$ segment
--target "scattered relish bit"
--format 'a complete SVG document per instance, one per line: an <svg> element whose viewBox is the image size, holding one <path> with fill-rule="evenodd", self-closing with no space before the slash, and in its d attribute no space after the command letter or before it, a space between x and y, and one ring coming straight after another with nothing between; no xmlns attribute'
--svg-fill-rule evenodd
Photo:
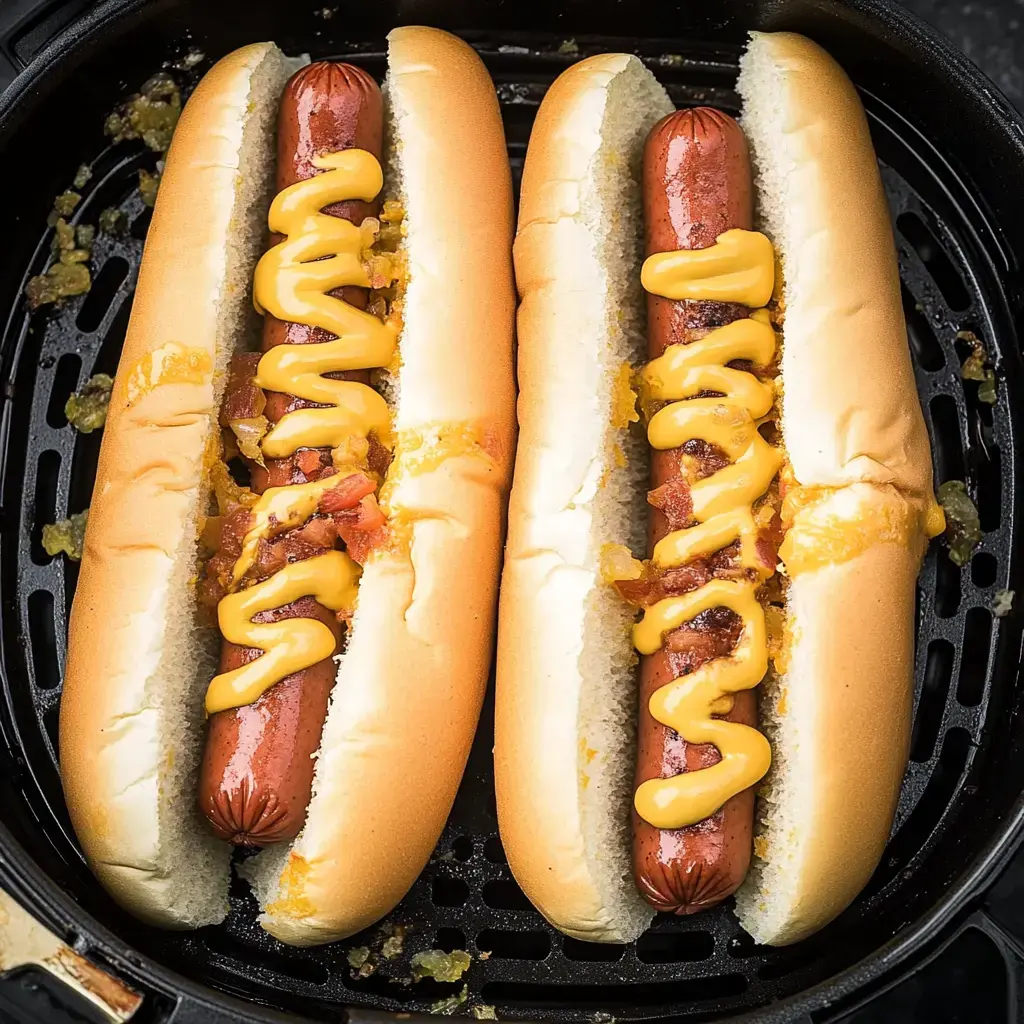
<svg viewBox="0 0 1024 1024"><path fill-rule="evenodd" d="M470 1011L473 1017L478 1020L497 1020L496 1008L492 1005L482 1004L476 1004L471 1007Z"/></svg>
<svg viewBox="0 0 1024 1024"><path fill-rule="evenodd" d="M164 153L168 148L181 111L181 97L179 88L173 78L165 72L161 72L149 79L142 87L139 93L130 97L114 112L107 117L103 130L115 143L140 138L153 152Z"/></svg>
<svg viewBox="0 0 1024 1024"><path fill-rule="evenodd" d="M988 355L983 343L973 331L963 330L957 333L957 339L971 344L972 350L961 366L961 375L963 379L978 382L978 400L993 405L997 398L995 373L989 362Z"/></svg>
<svg viewBox="0 0 1024 1024"><path fill-rule="evenodd" d="M104 426L108 410L113 380L109 375L100 373L90 377L79 391L70 396L65 405L65 414L70 425L82 433L90 433Z"/></svg>
<svg viewBox="0 0 1024 1024"><path fill-rule="evenodd" d="M410 925L393 925L387 924L382 927L382 932L387 935L381 947L381 955L387 960L393 959L401 954L403 950L405 937L410 930Z"/></svg>
<svg viewBox="0 0 1024 1024"><path fill-rule="evenodd" d="M126 234L128 229L128 217L124 212L113 207L107 207L99 215L98 222L99 232L113 236L122 236Z"/></svg>
<svg viewBox="0 0 1024 1024"><path fill-rule="evenodd" d="M154 206L161 176L159 172L155 173L151 173L144 169L139 169L139 191L145 205L150 207Z"/></svg>
<svg viewBox="0 0 1024 1024"><path fill-rule="evenodd" d="M579 53L579 47L575 39L576 38L569 38L562 41L558 47L557 52L561 54L571 55L575 55Z"/></svg>
<svg viewBox="0 0 1024 1024"><path fill-rule="evenodd" d="M95 226L87 224L80 224L75 227L75 241L78 248L87 250L91 250L95 240L96 230Z"/></svg>
<svg viewBox="0 0 1024 1024"><path fill-rule="evenodd" d="M439 982L457 982L469 967L472 959L471 955L462 949L448 953L438 949L417 952L411 959L413 981L429 977Z"/></svg>
<svg viewBox="0 0 1024 1024"><path fill-rule="evenodd" d="M357 968L363 965L370 958L370 948L363 946L357 947L350 950L347 955L347 960L350 967Z"/></svg>
<svg viewBox="0 0 1024 1024"><path fill-rule="evenodd" d="M51 245L51 250L56 254L73 249L75 246L75 229L62 218L59 218L54 225L54 235Z"/></svg>
<svg viewBox="0 0 1024 1024"><path fill-rule="evenodd" d="M42 531L42 544L45 551L52 557L64 552L71 561L79 561L82 556L84 537L88 515L88 509L80 513L74 514L68 519L52 524L44 525Z"/></svg>
<svg viewBox="0 0 1024 1024"><path fill-rule="evenodd" d="M950 480L939 486L937 493L937 499L943 510L947 524L945 533L951 560L958 566L963 566L969 561L972 553L983 538L977 508L969 497L965 483L959 480Z"/></svg>
<svg viewBox="0 0 1024 1024"><path fill-rule="evenodd" d="M1006 616L1011 612L1015 595L1015 590L1001 589L995 593L992 605L993 614L997 617L1001 618Z"/></svg>
<svg viewBox="0 0 1024 1024"><path fill-rule="evenodd" d="M85 164L81 164L77 170L72 183L75 189L82 189L92 177L92 170Z"/></svg>
<svg viewBox="0 0 1024 1024"><path fill-rule="evenodd" d="M685 63L682 55L674 53L667 53L661 55L657 58L657 62L663 66L672 67L682 67Z"/></svg>
<svg viewBox="0 0 1024 1024"><path fill-rule="evenodd" d="M78 192L68 190L55 197L53 207L54 213L59 217L67 217L71 215L80 202L82 197Z"/></svg>
<svg viewBox="0 0 1024 1024"><path fill-rule="evenodd" d="M430 1012L434 1014L440 1014L449 1015L453 1013L468 1000L468 985L464 985L458 994L440 1000L434 1003L430 1007Z"/></svg>
<svg viewBox="0 0 1024 1024"><path fill-rule="evenodd" d="M45 274L31 277L26 286L26 295L30 309L35 310L44 305L52 304L63 298L85 294L91 286L91 278L88 268L81 262L66 261L54 263ZM81 250L70 250L74 253Z"/></svg>

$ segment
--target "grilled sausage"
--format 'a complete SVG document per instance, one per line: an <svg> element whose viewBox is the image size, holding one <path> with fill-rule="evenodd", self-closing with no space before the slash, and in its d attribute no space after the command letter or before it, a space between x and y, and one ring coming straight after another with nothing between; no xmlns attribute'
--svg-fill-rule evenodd
<svg viewBox="0 0 1024 1024"><path fill-rule="evenodd" d="M664 118L651 131L644 151L643 182L646 253L709 247L728 228L752 228L752 183L747 144L735 120L711 108L681 110ZM639 891L656 910L688 915L721 901L737 888L748 870L751 853L754 791L748 790L731 798L715 815L693 826L670 830L657 829L633 812L633 873ZM721 760L715 746L690 744L652 717L647 707L652 693L673 679L731 651L738 634L738 619L725 609L713 609L666 637L666 645L654 655L642 657L639 678L638 756L635 783L708 767ZM695 342L715 328L748 316L751 310L739 304L704 301L675 301L648 293L649 358L661 356L669 344ZM680 477L681 450L651 452L651 488L657 489ZM756 726L756 696L752 690L737 693L728 720ZM684 447L699 469L709 473L718 468L713 451L700 442ZM650 516L650 548L677 525L656 506Z"/></svg>
<svg viewBox="0 0 1024 1024"><path fill-rule="evenodd" d="M337 669L330 657L273 685L253 704L211 715L199 786L199 807L219 836L239 845L261 846L291 839L301 830L311 794L314 762ZM312 161L317 155L360 147L381 158L384 108L377 83L358 67L330 62L317 62L299 71L286 86L279 109L277 191L319 173ZM329 449L317 460L308 448L284 459L266 459L266 468L250 464L253 491L316 479L331 463ZM334 336L319 328L284 322L265 315L262 350L281 344L304 344L328 341ZM340 644L340 626L333 612L308 597L256 618L258 622L297 617L316 618L331 627ZM324 211L357 224L378 212L379 204L351 201L331 205ZM224 641L221 648L220 672L228 672L258 657L263 652ZM291 395L268 392L264 414L272 425L290 411L309 404ZM369 298L366 289L347 287L330 293L364 309ZM329 375L368 383L368 370Z"/></svg>

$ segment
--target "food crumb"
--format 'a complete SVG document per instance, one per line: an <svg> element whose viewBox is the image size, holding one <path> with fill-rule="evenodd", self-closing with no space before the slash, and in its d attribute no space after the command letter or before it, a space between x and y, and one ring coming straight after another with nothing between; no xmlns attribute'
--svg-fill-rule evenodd
<svg viewBox="0 0 1024 1024"><path fill-rule="evenodd" d="M100 212L98 219L98 227L100 232L115 237L123 237L128 231L128 216L122 211L113 207L109 207Z"/></svg>
<svg viewBox="0 0 1024 1024"><path fill-rule="evenodd" d="M67 519L42 526L42 546L48 555L55 556L62 552L72 561L80 561L83 551L85 531L89 512L88 508L82 512L74 514Z"/></svg>
<svg viewBox="0 0 1024 1024"><path fill-rule="evenodd" d="M324 7L314 11L314 16L318 17L326 21L332 19L339 9L338 7Z"/></svg>
<svg viewBox="0 0 1024 1024"><path fill-rule="evenodd" d="M459 980L470 966L472 959L471 955L464 950L454 950L450 954L438 949L417 952L411 959L413 981L417 981L428 977L440 982L454 982Z"/></svg>
<svg viewBox="0 0 1024 1024"><path fill-rule="evenodd" d="M205 59L205 53L201 49L194 47L190 47L184 55L176 61L168 65L176 70L185 71L190 71Z"/></svg>
<svg viewBox="0 0 1024 1024"><path fill-rule="evenodd" d="M160 171L152 173L143 168L138 171L139 177L139 191L145 206L154 207L161 177Z"/></svg>
<svg viewBox="0 0 1024 1024"><path fill-rule="evenodd" d="M440 1000L432 1004L430 1008L430 1013L449 1015L453 1013L468 1000L468 985L464 984L458 994Z"/></svg>
<svg viewBox="0 0 1024 1024"><path fill-rule="evenodd" d="M498 1020L495 1006L486 1004L477 1004L470 1007L470 1012L473 1017L478 1020Z"/></svg>
<svg viewBox="0 0 1024 1024"><path fill-rule="evenodd" d="M974 550L982 540L982 533L977 509L969 495L964 481L956 480L945 481L938 489L936 495L945 515L946 521L945 535L951 560L958 566L963 567L969 560Z"/></svg>
<svg viewBox="0 0 1024 1024"><path fill-rule="evenodd" d="M575 38L569 38L562 41L556 51L561 54L571 55L575 55L579 53L579 47Z"/></svg>
<svg viewBox="0 0 1024 1024"><path fill-rule="evenodd" d="M1005 617L1011 612L1016 591L1007 589L1002 589L995 592L991 608L994 615L999 618Z"/></svg>
<svg viewBox="0 0 1024 1024"><path fill-rule="evenodd" d="M361 947L356 947L350 950L347 955L347 962L351 968L356 969L360 967L369 960L372 951L367 947L363 946Z"/></svg>
<svg viewBox="0 0 1024 1024"><path fill-rule="evenodd" d="M78 167L72 183L75 190L79 190L83 188L92 177L92 172L88 165L82 164Z"/></svg>
<svg viewBox="0 0 1024 1024"><path fill-rule="evenodd" d="M351 973L354 978L366 978L373 974L377 966L371 951L367 946L353 948L349 951L346 958L349 965L352 969Z"/></svg>
<svg viewBox="0 0 1024 1024"><path fill-rule="evenodd" d="M996 402L997 396L995 372L990 363L988 354L982 341L972 330L962 330L957 333L957 339L966 342L971 346L971 350L961 366L961 377L965 380L978 382L978 400L990 405Z"/></svg>
<svg viewBox="0 0 1024 1024"><path fill-rule="evenodd" d="M386 923L381 929L381 933L386 936L381 947L381 954L385 959L391 960L403 953L405 937L411 930L411 926L407 925Z"/></svg>
<svg viewBox="0 0 1024 1024"><path fill-rule="evenodd" d="M139 92L131 96L105 119L104 132L115 144L128 140L141 139L153 152L164 153L168 148L181 111L181 96L179 87L171 75L166 72L159 72L144 83Z"/></svg>
<svg viewBox="0 0 1024 1024"><path fill-rule="evenodd" d="M104 426L107 415L113 383L113 379L109 375L100 373L90 377L80 389L69 397L65 405L65 413L69 424L81 433L90 433Z"/></svg>
<svg viewBox="0 0 1024 1024"><path fill-rule="evenodd" d="M482 951L477 954L477 958L482 961L486 961L492 956L492 952L488 950L489 951Z"/></svg>

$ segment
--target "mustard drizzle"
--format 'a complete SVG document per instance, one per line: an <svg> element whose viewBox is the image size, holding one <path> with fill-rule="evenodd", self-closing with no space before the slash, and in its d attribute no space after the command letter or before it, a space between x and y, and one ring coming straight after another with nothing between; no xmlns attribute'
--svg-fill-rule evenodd
<svg viewBox="0 0 1024 1024"><path fill-rule="evenodd" d="M366 236L359 226L321 212L326 206L348 200L372 201L384 186L380 164L371 153L351 148L313 160L322 173L284 189L273 199L268 218L269 229L286 237L261 257L254 275L254 299L257 310L283 320L325 329L338 337L323 343L277 346L264 353L257 368L257 386L321 404L326 408L298 409L283 415L260 443L266 458L285 458L301 448L337 447L353 436L365 437L373 431L384 444L390 437L390 413L383 397L364 383L329 379L323 374L387 366L395 356L398 328L327 293L343 286L371 286L360 258ZM334 654L336 645L333 630L316 619L290 618L274 623L253 623L253 617L310 595L333 612L353 610L360 567L343 551L331 551L286 565L264 581L224 597L218 606L219 629L229 642L262 650L261 656L238 669L215 676L206 694L207 714L253 703L273 684ZM252 507L253 521L231 575L236 586L253 563L261 538L301 525L315 513L322 495L342 481L344 473L314 481L267 490Z"/></svg>
<svg viewBox="0 0 1024 1024"><path fill-rule="evenodd" d="M732 464L691 485L694 526L671 532L654 547L653 562L660 568L674 568L740 541L739 565L753 572L753 580L713 580L695 591L661 600L647 609L633 631L633 642L640 654L651 655L661 648L665 634L716 606L731 609L743 623L735 651L659 688L650 698L649 711L656 720L675 731L688 743L715 745L722 759L712 767L641 783L633 800L638 814L657 828L670 829L695 824L716 813L728 799L758 782L769 769L772 754L766 738L755 729L717 717L731 712L735 693L758 686L768 668L765 614L756 596L757 586L774 571L759 558L752 504L768 490L783 461L782 453L764 440L757 430L758 420L771 410L775 388L748 372L726 365L739 359L763 366L771 363L778 343L765 310L757 310L747 319L735 321L688 345L676 344L646 365L641 378L650 399L668 401L648 422L648 439L655 449L672 450L698 438L723 449ZM724 233L707 249L654 254L644 264L641 281L647 290L671 299L710 299L762 306L771 297L774 280L774 256L770 241L759 233L735 230ZM707 391L719 392L721 397L693 397Z"/></svg>

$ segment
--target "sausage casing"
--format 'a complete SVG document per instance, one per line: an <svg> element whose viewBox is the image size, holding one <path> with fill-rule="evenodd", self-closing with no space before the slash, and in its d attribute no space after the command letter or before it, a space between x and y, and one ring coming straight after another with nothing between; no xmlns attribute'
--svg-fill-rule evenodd
<svg viewBox="0 0 1024 1024"><path fill-rule="evenodd" d="M728 228L752 228L753 190L747 141L735 120L710 107L677 111L661 120L650 132L644 151L643 186L646 254L709 247ZM655 909L687 915L719 902L738 888L748 870L751 854L754 791L749 789L729 799L714 816L682 829L657 829L633 812L633 874L639 891ZM715 609L684 627L680 636L653 655L641 657L639 677L639 714L636 783L712 766L720 760L716 747L688 743L649 714L648 705L652 693L675 678L731 651L735 636L729 615ZM697 341L713 329L749 315L750 309L739 304L704 301L676 301L648 293L648 357L660 357L669 345ZM679 479L681 450L651 451L651 491ZM737 692L728 720L756 726L757 709L754 691ZM664 512L655 506L650 514L650 554L655 543L674 528ZM696 448L687 454L706 459L709 454Z"/></svg>
<svg viewBox="0 0 1024 1024"><path fill-rule="evenodd" d="M218 835L237 844L259 846L291 839L301 830L311 794L315 752L318 748L337 667L331 657L275 683L256 702L211 716L199 784L198 806ZM384 111L379 87L367 73L354 66L325 61L308 65L293 76L282 95L278 124L277 191L319 173L312 160L318 156L351 148L362 148L381 159ZM251 463L251 488L258 494L270 487L307 482L331 465L330 452L324 449L319 460L307 448L285 459L266 459L266 469ZM281 344L306 344L330 340L333 336L320 328L284 322L265 315L262 350ZM340 645L341 627L333 613L309 597L267 613L266 620L300 617L318 619L331 627ZM324 211L357 224L378 212L378 204L353 201L328 206ZM221 648L220 672L231 671L263 653L224 641ZM305 403L291 395L267 392L265 414L271 424ZM368 296L366 289L348 287L331 293L365 309ZM368 382L366 370L333 375Z"/></svg>

